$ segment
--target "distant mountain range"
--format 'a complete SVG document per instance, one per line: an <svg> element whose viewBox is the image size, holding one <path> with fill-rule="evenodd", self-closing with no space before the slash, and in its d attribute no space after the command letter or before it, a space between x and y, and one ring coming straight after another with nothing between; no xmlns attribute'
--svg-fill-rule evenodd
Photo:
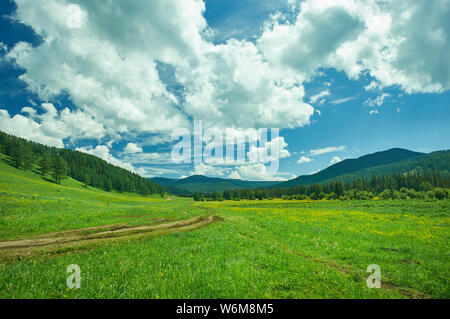
<svg viewBox="0 0 450 319"><path fill-rule="evenodd" d="M391 175L399 173L416 172L414 173L427 172L435 172L448 173L450 170L450 150L440 151L427 154L398 148L394 148L386 151L378 152L360 157L356 159L348 159L333 165L315 174L300 176L294 179L284 182L274 181L245 181L234 179L211 178L206 176L196 175L181 179L155 178L151 179L155 182L166 187L169 191L175 194L183 194L190 195L195 192L210 193L214 191L234 190L246 188L287 187L299 185L308 185L316 183L326 183L332 180L339 180L343 182L350 182L359 178L369 177L372 175Z"/></svg>
<svg viewBox="0 0 450 319"><path fill-rule="evenodd" d="M229 179L213 178L200 175L194 175L189 177L181 179L173 179L157 177L151 179L156 183L165 187L170 192L176 195L184 194L187 195L191 195L195 192L207 193L211 193L215 191L234 190L240 189L259 188L268 187L281 183L278 181L245 181L237 179Z"/></svg>

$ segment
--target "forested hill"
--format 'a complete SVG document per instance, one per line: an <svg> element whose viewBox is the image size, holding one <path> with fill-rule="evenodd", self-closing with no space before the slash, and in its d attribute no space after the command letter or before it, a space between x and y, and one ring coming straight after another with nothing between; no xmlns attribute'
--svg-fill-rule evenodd
<svg viewBox="0 0 450 319"><path fill-rule="evenodd" d="M428 154L397 148L392 149L362 156L356 159L348 159L333 165L315 174L301 176L297 178L286 182L269 181L261 181L257 182L228 179L214 178L198 175L191 176L183 179L173 179L157 177L151 179L155 182L166 187L172 194L192 196L196 192L206 194L211 194L214 192L235 191L244 189L271 188L287 188L300 185L308 185L328 183L334 181L339 181L343 183L351 183L359 179L371 178L372 175L381 176L409 173L417 174L438 172L444 175L450 170L450 151L441 151Z"/></svg>
<svg viewBox="0 0 450 319"><path fill-rule="evenodd" d="M151 179L155 182L166 187L171 193L179 195L191 195L196 192L206 193L208 192L230 190L247 189L267 187L279 184L279 181L247 181L236 179L230 179L214 178L201 175L195 175L180 179L173 179L157 177Z"/></svg>
<svg viewBox="0 0 450 319"><path fill-rule="evenodd" d="M445 150L441 157L438 152L429 154L421 153L398 148L388 150L366 155L356 159L348 159L333 165L315 174L300 176L295 179L277 185L277 187L289 187L299 185L310 185L316 183L323 183L338 179L342 182L351 182L359 178L369 177L372 175L389 175L411 171L415 169L425 168L429 171L439 171L446 170L436 167L442 164L448 165L448 155ZM442 156L446 157L441 164L437 163Z"/></svg>
<svg viewBox="0 0 450 319"><path fill-rule="evenodd" d="M394 149L371 154L352 160L346 160L314 175L305 176L269 187L250 189L227 190L223 192L215 191L193 193L194 200L201 201L205 199L219 200L239 200L244 199L249 200L273 198L279 198L303 200L339 199L343 200L350 199L363 200L376 198L391 199L427 199L431 200L448 198L450 187L450 151L439 151L428 154L418 153L400 149Z"/></svg>
<svg viewBox="0 0 450 319"><path fill-rule="evenodd" d="M165 188L132 172L108 163L98 157L80 152L67 149L59 149L54 147L50 147L10 135L0 131L0 152L10 157L10 164L20 169L29 170L36 170L44 176L49 176L57 183L68 176L87 185L108 191L129 192L139 193L143 195L158 194L165 192Z"/></svg>

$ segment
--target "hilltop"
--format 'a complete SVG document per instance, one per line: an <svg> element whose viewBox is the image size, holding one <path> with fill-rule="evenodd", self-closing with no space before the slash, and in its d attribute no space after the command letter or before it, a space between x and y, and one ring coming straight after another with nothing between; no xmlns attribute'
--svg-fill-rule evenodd
<svg viewBox="0 0 450 319"><path fill-rule="evenodd" d="M289 181L277 184L276 187L288 187L300 185L309 185L317 183L326 183L332 181L351 182L357 179L368 178L374 175L378 176L387 175L400 174L408 172L421 173L438 172L445 173L450 170L450 151L439 151L428 154L397 148L392 149L362 156L356 159L346 159L323 170L317 173L309 175L303 175Z"/></svg>

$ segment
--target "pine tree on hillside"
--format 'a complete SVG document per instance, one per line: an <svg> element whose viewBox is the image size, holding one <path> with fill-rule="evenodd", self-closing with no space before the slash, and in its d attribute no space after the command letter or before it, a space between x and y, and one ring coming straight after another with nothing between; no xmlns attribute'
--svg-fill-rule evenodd
<svg viewBox="0 0 450 319"><path fill-rule="evenodd" d="M53 170L52 175L54 179L57 184L61 184L61 180L67 178L68 167L67 163L62 157L57 155L54 159L53 162Z"/></svg>
<svg viewBox="0 0 450 319"><path fill-rule="evenodd" d="M87 188L89 185L91 181L89 174L85 173L83 179L84 186Z"/></svg>
<svg viewBox="0 0 450 319"><path fill-rule="evenodd" d="M150 192L148 187L145 183L142 187L141 185L140 192L140 194L144 196L146 196L150 194Z"/></svg>
<svg viewBox="0 0 450 319"><path fill-rule="evenodd" d="M41 159L41 174L44 175L45 175L50 172L51 168L51 159L48 153L49 152L44 152L44 153Z"/></svg>
<svg viewBox="0 0 450 319"><path fill-rule="evenodd" d="M104 190L108 192L112 191L112 182L110 178L107 178L105 181L104 186Z"/></svg>
<svg viewBox="0 0 450 319"><path fill-rule="evenodd" d="M25 156L24 147L22 141L19 140L16 145L15 149L13 151L13 156L14 164L16 167L17 168L22 168L24 164L24 160Z"/></svg>
<svg viewBox="0 0 450 319"><path fill-rule="evenodd" d="M33 154L31 145L28 142L25 146L24 154L24 158L23 165L25 170L29 170L32 168L33 162Z"/></svg>

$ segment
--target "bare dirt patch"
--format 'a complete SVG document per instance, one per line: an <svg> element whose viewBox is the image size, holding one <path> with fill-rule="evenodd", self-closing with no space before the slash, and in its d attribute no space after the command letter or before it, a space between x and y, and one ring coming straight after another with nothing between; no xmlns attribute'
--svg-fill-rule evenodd
<svg viewBox="0 0 450 319"><path fill-rule="evenodd" d="M140 214L138 215L134 215L118 216L114 216L114 218L126 219L131 218L142 218L147 216L149 215Z"/></svg>
<svg viewBox="0 0 450 319"><path fill-rule="evenodd" d="M413 264L421 265L420 264L420 262L412 259L404 259L400 260L400 263Z"/></svg>
<svg viewBox="0 0 450 319"><path fill-rule="evenodd" d="M409 298L416 299L429 299L430 297L422 293L411 288L406 287L402 287L390 282L382 281L381 283L381 287L382 289L386 289L395 290L407 297Z"/></svg>
<svg viewBox="0 0 450 319"><path fill-rule="evenodd" d="M403 249L389 248L381 248L381 250L389 252L402 253L407 253L408 251L407 249Z"/></svg>

